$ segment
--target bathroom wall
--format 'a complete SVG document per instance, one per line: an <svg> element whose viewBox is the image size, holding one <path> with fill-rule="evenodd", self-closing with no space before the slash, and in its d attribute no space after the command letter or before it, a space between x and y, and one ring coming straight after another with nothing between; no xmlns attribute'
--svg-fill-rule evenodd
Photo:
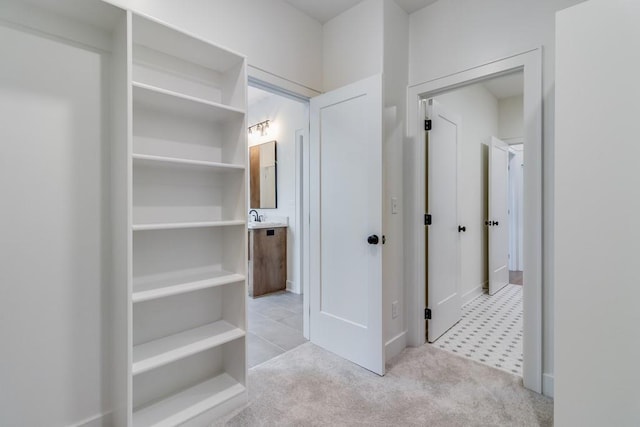
<svg viewBox="0 0 640 427"><path fill-rule="evenodd" d="M487 238L484 224L487 205L487 191L484 178L486 171L486 147L490 137L498 134L498 100L480 83L435 97L437 101L460 116L462 124L461 128L460 169L458 173L458 208L460 225L466 225L467 231L461 237L461 280L460 287L463 304L474 298L482 292L483 285L487 284Z"/></svg>
<svg viewBox="0 0 640 427"><path fill-rule="evenodd" d="M250 86L250 92L261 92L267 96L249 105L248 124L253 124L267 120L271 120L268 134L261 137L257 131L249 135L249 146L276 140L277 144L277 209L257 209L260 215L265 215L266 220L272 217L287 217L289 222L287 237L287 288L293 292L298 293L302 291L301 284L296 282L295 278L300 267L295 261L295 241L299 228L295 217L296 195L295 189L296 185L296 155L295 134L296 130L308 128L308 108L307 104L277 95L268 93Z"/></svg>
<svg viewBox="0 0 640 427"><path fill-rule="evenodd" d="M500 99L498 103L499 116L498 127L498 136L500 139L507 140L515 138L522 138L524 134L524 123L523 100L523 94Z"/></svg>

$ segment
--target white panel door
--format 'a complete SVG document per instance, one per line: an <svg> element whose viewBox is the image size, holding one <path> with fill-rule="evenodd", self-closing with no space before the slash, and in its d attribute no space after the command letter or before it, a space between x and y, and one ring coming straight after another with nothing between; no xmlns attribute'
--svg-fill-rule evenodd
<svg viewBox="0 0 640 427"><path fill-rule="evenodd" d="M382 323L382 76L374 76L311 99L310 170L311 217L310 223L310 341L380 375L384 375L384 355Z"/></svg>
<svg viewBox="0 0 640 427"><path fill-rule="evenodd" d="M489 294L493 295L508 284L509 278L508 262L509 244L508 201L509 177L508 173L509 161L509 148L506 143L492 136L490 141L489 154L489 184L488 195L489 199L488 208L489 213L487 223L488 229L489 255L488 259L489 265Z"/></svg>
<svg viewBox="0 0 640 427"><path fill-rule="evenodd" d="M432 127L427 136L427 211L431 216L432 222L427 227L427 305L431 310L431 319L427 321L427 340L432 343L459 321L462 314L462 304L459 288L460 269L459 264L460 254L457 191L458 157L461 121L460 117L432 99L428 103L428 117L432 123Z"/></svg>

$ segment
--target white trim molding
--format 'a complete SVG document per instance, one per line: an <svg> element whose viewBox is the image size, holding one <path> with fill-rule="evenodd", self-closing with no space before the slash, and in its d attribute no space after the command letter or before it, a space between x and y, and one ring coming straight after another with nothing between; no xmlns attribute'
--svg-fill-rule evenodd
<svg viewBox="0 0 640 427"><path fill-rule="evenodd" d="M554 398L554 376L551 374L544 373L543 376L542 390L544 395L549 397Z"/></svg>
<svg viewBox="0 0 640 427"><path fill-rule="evenodd" d="M107 427L113 425L112 418L112 412L104 412L106 413L99 414L81 421L77 423L71 425L70 427Z"/></svg>
<svg viewBox="0 0 640 427"><path fill-rule="evenodd" d="M523 377L525 388L542 393L542 235L543 231L542 186L542 48L536 48L522 53L409 87L407 99L408 104L407 131L408 136L405 168L408 198L412 199L407 207L405 220L406 254L408 253L406 278L408 327L407 343L417 347L425 343L425 322L422 314L424 310L426 274L423 261L425 257L425 235L422 231L425 200L424 182L425 166L424 128L420 126L420 100L448 91L494 77L522 70L524 74L524 115L525 121L524 138L526 142L527 162L524 178L524 260L527 268L524 273L523 302Z"/></svg>
<svg viewBox="0 0 640 427"><path fill-rule="evenodd" d="M385 361L388 361L402 352L407 345L407 331L403 331L385 343Z"/></svg>
<svg viewBox="0 0 640 427"><path fill-rule="evenodd" d="M485 288L488 288L488 281L487 283L486 281L474 288L468 291L461 296L462 304L463 307L467 304L474 300L474 299L482 294L483 294Z"/></svg>

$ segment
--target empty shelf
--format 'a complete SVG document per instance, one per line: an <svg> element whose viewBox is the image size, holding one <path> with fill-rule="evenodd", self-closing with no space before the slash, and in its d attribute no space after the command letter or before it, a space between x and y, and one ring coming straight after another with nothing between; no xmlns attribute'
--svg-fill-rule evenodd
<svg viewBox="0 0 640 427"><path fill-rule="evenodd" d="M138 82L133 82L133 97L134 103L148 107L150 109L163 111L174 115L191 117L213 122L226 122L234 119L243 117L244 111L222 104L164 89Z"/></svg>
<svg viewBox="0 0 640 427"><path fill-rule="evenodd" d="M199 290L244 281L245 276L221 270L207 270L209 271L189 272L182 275L172 275L169 277L160 277L152 279L145 278L134 280L133 286L134 290L132 297L132 302L137 303Z"/></svg>
<svg viewBox="0 0 640 427"><path fill-rule="evenodd" d="M133 355L132 374L136 375L162 366L197 353L226 343L244 336L245 332L223 320L222 320L142 344L133 347Z"/></svg>
<svg viewBox="0 0 640 427"><path fill-rule="evenodd" d="M137 224L132 225L132 230L135 231L159 230L178 229L195 228L220 227L242 225L246 225L246 221L242 220L228 220L224 221L209 221L187 222L165 223Z"/></svg>
<svg viewBox="0 0 640 427"><path fill-rule="evenodd" d="M173 426L181 424L233 398L245 393L246 388L227 374L224 373L213 378L153 404L134 411L133 416L133 425L137 427L148 427Z"/></svg>
<svg viewBox="0 0 640 427"><path fill-rule="evenodd" d="M242 165L224 163L197 160L170 157L140 154L133 154L132 157L135 163L147 164L150 165L161 164L178 166L182 165L192 167L197 167L215 170L225 171L226 170L243 170L246 168Z"/></svg>

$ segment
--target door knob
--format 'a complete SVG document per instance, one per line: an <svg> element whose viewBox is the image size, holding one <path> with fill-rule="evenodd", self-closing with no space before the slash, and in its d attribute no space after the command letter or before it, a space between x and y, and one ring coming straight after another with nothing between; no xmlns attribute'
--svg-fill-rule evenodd
<svg viewBox="0 0 640 427"><path fill-rule="evenodd" d="M379 237L376 235L372 235L367 238L367 242L370 244L375 245L379 243Z"/></svg>
<svg viewBox="0 0 640 427"><path fill-rule="evenodd" d="M492 225L491 221L485 221L485 226L490 226Z"/></svg>
<svg viewBox="0 0 640 427"><path fill-rule="evenodd" d="M466 232L466 226L458 226L458 232Z"/></svg>
<svg viewBox="0 0 640 427"><path fill-rule="evenodd" d="M498 226L499 224L499 222L497 221L493 221L492 225L494 226Z"/></svg>

